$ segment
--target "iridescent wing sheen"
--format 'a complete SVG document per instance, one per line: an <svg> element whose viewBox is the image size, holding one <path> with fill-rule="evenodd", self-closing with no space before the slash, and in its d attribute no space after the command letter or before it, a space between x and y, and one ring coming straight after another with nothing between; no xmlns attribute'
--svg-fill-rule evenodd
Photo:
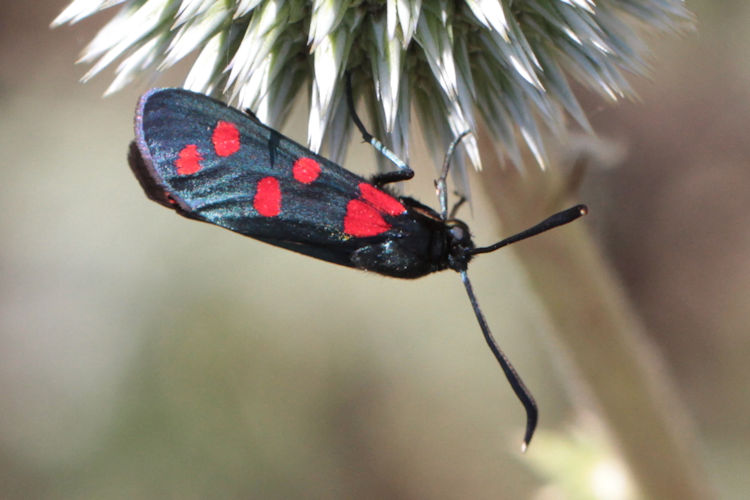
<svg viewBox="0 0 750 500"><path fill-rule="evenodd" d="M149 197L187 217L211 223L251 237L329 261L351 266L350 254L363 245L406 236L403 225L411 226L406 208L400 200L259 122L255 118L206 96L181 89L155 89L141 97L136 112L135 127L136 139L131 147L130 165Z"/></svg>

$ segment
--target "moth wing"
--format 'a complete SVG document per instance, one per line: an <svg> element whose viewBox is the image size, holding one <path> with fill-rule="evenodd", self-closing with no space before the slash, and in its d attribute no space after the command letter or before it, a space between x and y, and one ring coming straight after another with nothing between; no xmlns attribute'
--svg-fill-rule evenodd
<svg viewBox="0 0 750 500"><path fill-rule="evenodd" d="M333 163L241 112L203 95L180 89L155 89L144 95L138 103L135 126L136 138L130 150L130 165L149 198L176 210L185 216L214 224L248 236L327 260L349 265L348 255L361 244L361 239L346 233L344 227L348 204L360 195L359 188L365 180ZM375 239L386 239L385 230L383 234L373 235Z"/></svg>

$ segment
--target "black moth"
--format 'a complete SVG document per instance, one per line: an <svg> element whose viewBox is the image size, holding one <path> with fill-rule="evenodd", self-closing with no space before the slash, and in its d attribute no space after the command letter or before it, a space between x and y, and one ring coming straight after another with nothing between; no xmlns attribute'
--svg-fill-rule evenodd
<svg viewBox="0 0 750 500"><path fill-rule="evenodd" d="M370 135L354 112L350 88L347 94L354 121L365 139L395 163L399 170L378 175L368 181L348 171L262 124L254 117L204 95L180 89L154 89L142 96L137 107L135 121L136 140L130 145L129 164L148 197L186 217L214 224L265 242L334 263L400 278L415 278L448 268L459 272L484 336L527 414L523 448L528 445L537 423L537 408L533 398L509 361L497 345L479 308L466 272L469 261L477 254L489 252L571 221L586 213L586 206L579 205L558 213L522 232L487 247L474 247L467 224L453 218L454 209L448 214L446 180L450 157L460 137L451 146L446 155L441 176L436 182L441 209L440 213L409 197L395 196L381 189L385 184L410 179L413 175L411 169Z"/></svg>

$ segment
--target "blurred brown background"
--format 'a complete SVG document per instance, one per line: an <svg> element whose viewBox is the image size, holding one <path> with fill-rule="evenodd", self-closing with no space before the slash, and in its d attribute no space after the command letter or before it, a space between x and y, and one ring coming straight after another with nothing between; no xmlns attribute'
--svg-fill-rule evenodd
<svg viewBox="0 0 750 500"><path fill-rule="evenodd" d="M359 273L290 253L179 217L147 201L125 163L135 101L147 83L102 100L107 75L85 85L76 82L86 69L72 65L80 50L111 13L51 32L47 26L67 1L7 2L0 15L0 242L0 498L523 498L543 483L517 452L523 422L522 412L484 344L459 281L451 272L410 283ZM597 132L625 148L626 156L617 168L590 170L581 196L592 212L585 222L598 236L665 359L695 423L701 458L722 498L744 498L750 489L750 399L747 389L750 348L750 141L746 140L750 111L750 5L743 1L688 3L700 18L698 33L656 40L653 78L634 80L642 102L611 106L592 99L587 104ZM543 344L550 327L509 251L477 259L470 270L479 299L499 340L533 389L542 409L542 429L565 430L572 418L570 398L559 379L554 349ZM478 198L468 219L479 242L495 241L501 233ZM419 198L432 205L431 168L422 164L412 187ZM353 147L347 166L365 175L375 168L369 149ZM305 135L303 119L284 130L301 141ZM152 82L161 86L179 83L180 73ZM425 163L418 150L411 163Z"/></svg>

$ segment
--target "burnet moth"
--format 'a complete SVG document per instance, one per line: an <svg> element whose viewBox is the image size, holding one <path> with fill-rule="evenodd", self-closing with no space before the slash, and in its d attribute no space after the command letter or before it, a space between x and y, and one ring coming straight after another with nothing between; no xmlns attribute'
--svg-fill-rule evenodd
<svg viewBox="0 0 750 500"><path fill-rule="evenodd" d="M409 197L393 195L383 185L412 178L413 171L367 132L355 113L349 84L347 96L354 121L364 138L396 165L397 170L377 175L369 181L324 158L259 122L252 114L242 112L204 95L181 89L153 89L141 97L135 115L135 140L130 146L129 164L148 197L186 217L214 224L271 244L334 263L400 278L416 278L448 268L459 273L486 341L525 410L527 417L523 449L528 445L537 423L537 406L531 394L503 352L499 348L479 307L467 274L467 265L475 255L489 252L572 221L586 213L586 206L579 205L555 214L529 229L485 247L474 247L467 224L452 217L455 209L448 213L446 180L451 155L461 137L455 140L446 154L441 175L436 182L441 212L436 211Z"/></svg>

